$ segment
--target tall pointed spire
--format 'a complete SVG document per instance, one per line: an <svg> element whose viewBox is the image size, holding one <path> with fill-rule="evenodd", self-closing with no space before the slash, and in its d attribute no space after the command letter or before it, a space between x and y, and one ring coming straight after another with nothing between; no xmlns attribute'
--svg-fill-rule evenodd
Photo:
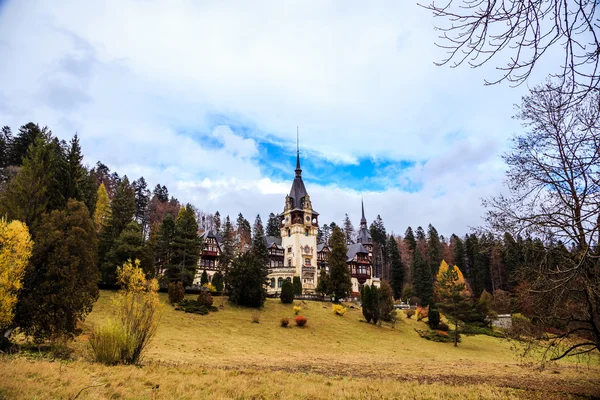
<svg viewBox="0 0 600 400"><path fill-rule="evenodd" d="M302 172L300 165L299 148L299 130L297 126L297 160L295 172L296 172L296 176L301 176L301 172Z"/></svg>
<svg viewBox="0 0 600 400"><path fill-rule="evenodd" d="M360 222L362 227L363 223L366 227L367 221L365 217L364 206L364 202L362 198L361 198L362 216L362 217Z"/></svg>

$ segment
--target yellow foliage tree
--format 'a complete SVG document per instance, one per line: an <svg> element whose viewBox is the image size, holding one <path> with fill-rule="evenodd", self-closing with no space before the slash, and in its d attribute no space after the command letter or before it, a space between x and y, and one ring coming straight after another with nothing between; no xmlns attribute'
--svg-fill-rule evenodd
<svg viewBox="0 0 600 400"><path fill-rule="evenodd" d="M0 221L0 330L9 327L13 320L14 316L14 308L16 304L18 293L22 286L22 281L26 266L32 253L33 242L26 225L19 221L7 222L3 217Z"/></svg>
<svg viewBox="0 0 600 400"><path fill-rule="evenodd" d="M94 222L96 226L97 231L99 231L108 224L109 218L110 220L111 210L110 199L109 199L107 191L103 183L99 187L97 191L97 199L96 206L94 214Z"/></svg>
<svg viewBox="0 0 600 400"><path fill-rule="evenodd" d="M467 298L471 296L467 283L465 281L463 274L457 266L449 266L444 259L441 261L440 267L436 276L436 283L434 286L434 296L436 301L440 301L445 298L449 297L450 295L448 287L444 285L437 284L442 281L446 273L449 269L455 271L458 278L455 282L456 285L464 285L464 289L463 289L461 294Z"/></svg>

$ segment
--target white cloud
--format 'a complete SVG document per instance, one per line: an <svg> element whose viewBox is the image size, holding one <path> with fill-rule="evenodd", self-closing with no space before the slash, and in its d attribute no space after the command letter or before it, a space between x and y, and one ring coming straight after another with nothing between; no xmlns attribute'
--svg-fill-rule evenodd
<svg viewBox="0 0 600 400"><path fill-rule="evenodd" d="M258 139L293 145L296 126L300 126L302 148L308 153L339 162L340 168L363 157L417 160L417 166L405 172L390 168L390 182L408 179L423 185L419 193L404 193L395 189L365 195L370 219L380 213L391 230L404 230L406 226L432 223L446 234L480 222L479 198L499 191L502 168L498 155L517 126L511 119L512 105L527 88L511 89L506 86L483 87L483 79L493 71L488 67L476 70L439 68L432 64L444 56L433 44L436 36L429 13L412 2L220 2L111 0L92 2L7 1L0 14L0 58L0 121L15 128L31 120L50 126L62 138L79 132L88 163L101 160L113 169L134 178L143 174L150 183L166 184L173 194L204 209L251 216L280 210L293 176L290 169L290 182L275 182L260 172ZM340 220L347 211L358 223L359 193L344 189L334 181L309 188L315 206L326 220ZM214 127L215 116L221 115L253 128L243 137L226 126ZM206 146L201 138L209 135L219 146Z"/></svg>

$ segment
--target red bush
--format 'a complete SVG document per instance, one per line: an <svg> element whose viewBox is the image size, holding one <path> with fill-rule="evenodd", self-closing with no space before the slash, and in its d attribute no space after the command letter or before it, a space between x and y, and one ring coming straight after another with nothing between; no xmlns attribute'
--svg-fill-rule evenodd
<svg viewBox="0 0 600 400"><path fill-rule="evenodd" d="M294 318L296 319L294 319L297 326L302 327L307 323L307 319L303 316L299 315Z"/></svg>

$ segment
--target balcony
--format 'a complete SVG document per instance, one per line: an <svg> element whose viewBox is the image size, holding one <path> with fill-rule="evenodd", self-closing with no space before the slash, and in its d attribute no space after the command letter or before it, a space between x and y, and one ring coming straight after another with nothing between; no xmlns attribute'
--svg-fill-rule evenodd
<svg viewBox="0 0 600 400"><path fill-rule="evenodd" d="M316 273L316 267L312 266L303 266L302 268L302 272L305 273Z"/></svg>
<svg viewBox="0 0 600 400"><path fill-rule="evenodd" d="M351 276L352 278L356 278L360 285L364 284L367 280L371 278L371 276L370 274L362 273L352 273Z"/></svg>

